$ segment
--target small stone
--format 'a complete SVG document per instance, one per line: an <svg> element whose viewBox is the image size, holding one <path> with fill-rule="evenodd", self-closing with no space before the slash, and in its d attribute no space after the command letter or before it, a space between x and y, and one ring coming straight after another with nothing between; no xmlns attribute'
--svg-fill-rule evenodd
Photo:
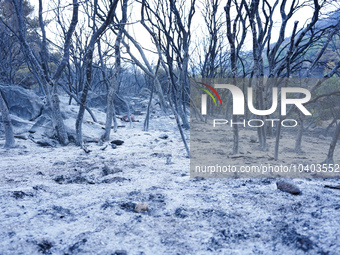
<svg viewBox="0 0 340 255"><path fill-rule="evenodd" d="M112 143L110 144L121 145L125 142L121 140L114 140L110 142Z"/></svg>
<svg viewBox="0 0 340 255"><path fill-rule="evenodd" d="M276 181L277 188L282 191L285 192L295 195L297 195L301 194L301 192L299 188L295 185L284 181L278 181L277 183Z"/></svg>
<svg viewBox="0 0 340 255"><path fill-rule="evenodd" d="M141 202L137 204L134 209L134 212L139 213L143 211L148 211L148 205L144 203Z"/></svg>
<svg viewBox="0 0 340 255"><path fill-rule="evenodd" d="M252 143L256 143L257 141L257 137L255 135L251 135L250 138L250 142Z"/></svg>
<svg viewBox="0 0 340 255"><path fill-rule="evenodd" d="M158 137L161 139L165 139L164 140L168 138L168 135L166 134L162 134Z"/></svg>
<svg viewBox="0 0 340 255"><path fill-rule="evenodd" d="M115 144L111 144L112 149L116 149L117 147L117 145Z"/></svg>
<svg viewBox="0 0 340 255"><path fill-rule="evenodd" d="M65 180L64 176L62 175L55 177L53 180L60 184L64 182Z"/></svg>

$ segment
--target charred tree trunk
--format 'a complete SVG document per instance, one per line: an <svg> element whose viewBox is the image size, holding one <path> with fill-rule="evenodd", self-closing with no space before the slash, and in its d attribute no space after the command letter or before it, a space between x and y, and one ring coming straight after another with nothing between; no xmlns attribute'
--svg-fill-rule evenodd
<svg viewBox="0 0 340 255"><path fill-rule="evenodd" d="M303 124L304 126L303 119L303 115L302 117L300 113L299 115L300 125L299 124L298 130L297 137L295 145L295 152L298 153L302 153L302 151L301 146L302 142L303 128L304 130Z"/></svg>
<svg viewBox="0 0 340 255"><path fill-rule="evenodd" d="M76 137L77 135L76 143L78 146L82 146L82 125L87 97L88 91L89 90L92 79L92 69L93 49L94 45L93 44L92 48L88 49L88 52L87 52L85 61L86 65L86 80L84 86L84 88L81 95L80 102L81 102L78 113L76 123Z"/></svg>
<svg viewBox="0 0 340 255"><path fill-rule="evenodd" d="M73 0L73 12L72 19L65 37L65 40L63 48L63 57L57 68L57 69L52 79L50 80L47 63L47 53L45 26L42 16L42 1L40 0L39 3L39 20L42 33L41 52L42 64L38 61L27 41L25 33L25 28L26 28L23 16L23 4L21 0L19 3L13 0L13 3L16 13L19 28L17 36L23 49L26 59L26 60L31 67L37 78L42 85L44 91L49 105L53 116L51 116L53 125L56 131L59 142L63 145L68 145L68 138L60 111L59 102L57 91L58 82L69 58L69 51L71 42L71 38L73 34L78 21L78 0ZM52 94L51 92L50 87L52 87Z"/></svg>
<svg viewBox="0 0 340 255"><path fill-rule="evenodd" d="M294 24L294 26L290 42L290 46L286 56L286 63L287 75L286 73L287 78L285 80L285 87L287 86L289 77L290 77L291 69L290 61L292 53L293 53L294 41L295 36L297 28L298 23L297 20ZM276 139L275 143L274 160L278 160L279 152L279 146L281 131L281 124L279 124L278 123L277 130ZM282 119L282 118L281 114L279 119L280 123L281 123ZM281 105L279 108L279 112L281 112Z"/></svg>
<svg viewBox="0 0 340 255"><path fill-rule="evenodd" d="M232 1L228 0L226 5L224 9L226 16L227 33L227 37L230 47L230 55L231 71L233 80L233 84L236 85L236 79L238 75L238 70L237 63L239 55L239 52L243 44L245 37L246 33L245 26L245 22L242 16L242 12L243 4L239 7L235 2L236 6L237 15L233 22L231 16L231 7ZM239 133L238 124L233 125L233 154L237 154L239 151ZM231 99L231 94L229 91L228 98L226 108L226 118L228 118L229 107L229 103ZM240 40L238 40L237 35L237 27L241 27L244 29L240 31ZM232 119L234 123L237 123L239 119L237 115L232 115Z"/></svg>
<svg viewBox="0 0 340 255"><path fill-rule="evenodd" d="M78 146L82 146L82 125L85 109L86 104L87 96L92 80L92 67L94 47L97 41L105 31L108 26L112 23L115 12L118 2L118 0L112 1L112 3L108 12L107 16L105 20L97 31L94 24L93 29L93 33L86 51L84 64L86 69L86 79L83 90L81 96L80 102L81 102L76 122L76 135L77 137L76 142ZM97 3L95 3L94 17L93 20L95 20L96 16L96 11Z"/></svg>
<svg viewBox="0 0 340 255"><path fill-rule="evenodd" d="M332 140L327 157L327 158L324 162L324 163L329 164L333 164L334 162L333 157L335 148L340 135L340 123L339 123L336 128L335 133Z"/></svg>
<svg viewBox="0 0 340 255"><path fill-rule="evenodd" d="M171 10L174 14L175 18L175 22L177 23L179 34L182 38L183 49L183 57L181 63L181 68L179 80L179 88L176 95L174 95L177 102L175 102L175 106L182 121L184 129L189 129L190 127L186 112L186 105L185 98L188 82L188 74L189 54L190 32L190 27L193 16L195 12L195 0L192 1L188 18L188 24L186 28L183 22L180 14L174 0L170 0L170 4ZM176 92L173 90L174 94Z"/></svg>
<svg viewBox="0 0 340 255"><path fill-rule="evenodd" d="M233 154L237 154L239 151L239 134L238 125L236 124L237 125L233 125ZM233 123L237 123L239 118L238 117L237 115L233 115L233 119L232 117Z"/></svg>
<svg viewBox="0 0 340 255"><path fill-rule="evenodd" d="M153 96L154 87L153 85L151 91L149 101L147 108L147 111L144 123L144 129L142 130L147 131L148 131L149 127L150 113L151 104Z"/></svg>
<svg viewBox="0 0 340 255"><path fill-rule="evenodd" d="M10 114L2 93L0 89L0 111L2 115L2 121L4 125L6 142L4 147L7 148L11 148L15 147L15 143L14 134L11 122Z"/></svg>
<svg viewBox="0 0 340 255"><path fill-rule="evenodd" d="M151 65L147 59L142 47L139 44L125 29L123 29L124 33L125 36L131 41L138 51L142 59L145 64L145 66L133 55L130 49L130 47L123 39L122 43L125 47L127 51L127 52L137 66L139 67L148 75L155 81L153 85L155 86L156 92L157 93L161 108L164 112L165 113L167 113L167 106L165 98L163 92L161 84L154 71ZM146 25L142 19L141 23L148 31L150 33L149 29Z"/></svg>
<svg viewBox="0 0 340 255"><path fill-rule="evenodd" d="M121 60L120 47L122 39L123 31L127 18L127 6L128 0L124 0L123 3L122 10L123 16L121 22L120 20L119 29L120 29L117 35L114 47L115 55L115 62L113 79L113 83L110 83L110 84L107 97L107 103L106 122L105 127L104 140L107 141L110 139L110 135L113 116L115 110L114 107L114 97L118 88L120 79L121 65Z"/></svg>

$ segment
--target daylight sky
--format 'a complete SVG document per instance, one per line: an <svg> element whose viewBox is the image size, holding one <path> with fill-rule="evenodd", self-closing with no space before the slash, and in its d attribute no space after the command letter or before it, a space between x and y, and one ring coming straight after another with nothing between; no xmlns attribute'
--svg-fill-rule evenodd
<svg viewBox="0 0 340 255"><path fill-rule="evenodd" d="M205 12L202 4L203 0L196 0L196 12L192 24L192 51L197 51L192 53L193 56L198 54L199 50L196 46L198 41L201 41L205 34L205 27L202 12ZM127 26L127 30L131 33L144 48L155 51L155 49L150 38L144 28L143 28L138 22L131 25ZM289 37L291 34L294 22L299 21L298 28L302 28L308 20L312 17L313 9L307 6L300 9L293 15L287 26L285 37ZM140 20L140 5L134 1L131 0L129 12L130 18L130 22L134 22ZM275 25L272 31L272 41L274 41L278 36L281 23L280 18L279 5L278 5L274 14ZM52 11L55 5L52 1L44 1L44 19L51 19L54 14ZM48 38L56 42L60 42L60 38L56 38L57 27L55 23L51 22L48 27L47 32ZM63 5L67 7L63 9L62 13L69 16L69 20L72 13L72 6L67 5L72 1L61 1L66 3ZM224 9L226 2L225 0L221 0L219 12L223 21L225 20ZM250 50L252 46L250 35L245 43L244 50ZM38 15L38 1L30 0L31 4L35 7L34 15ZM339 3L334 3L334 5L328 8L327 12L331 11L339 7ZM156 61L157 55L147 52L148 57L154 61ZM78 24L82 22L84 18L84 14L82 14L82 8L80 8L79 22ZM136 50L132 49L134 54L139 58ZM288 0L287 7L287 12L290 2L293 0ZM274 2L273 0L268 2Z"/></svg>

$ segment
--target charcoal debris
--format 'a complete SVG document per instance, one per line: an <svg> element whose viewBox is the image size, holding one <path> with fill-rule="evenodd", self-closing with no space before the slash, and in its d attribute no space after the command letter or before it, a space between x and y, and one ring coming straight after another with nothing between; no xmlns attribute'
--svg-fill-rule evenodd
<svg viewBox="0 0 340 255"><path fill-rule="evenodd" d="M43 253L44 254L52 254L50 250L53 246L53 245L50 241L44 240L43 241L37 244L39 248L39 252Z"/></svg>
<svg viewBox="0 0 340 255"><path fill-rule="evenodd" d="M116 250L114 254L112 255L127 255L128 253L124 250Z"/></svg>
<svg viewBox="0 0 340 255"><path fill-rule="evenodd" d="M12 195L15 199L22 199L27 196L32 197L33 197L33 194L31 193L26 193L22 191L14 191L13 190Z"/></svg>

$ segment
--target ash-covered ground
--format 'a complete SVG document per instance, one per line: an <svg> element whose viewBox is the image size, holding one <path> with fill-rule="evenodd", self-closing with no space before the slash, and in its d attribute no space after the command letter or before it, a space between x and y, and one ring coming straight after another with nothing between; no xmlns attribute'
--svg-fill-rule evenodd
<svg viewBox="0 0 340 255"><path fill-rule="evenodd" d="M136 116L132 129L128 124L119 121L120 129L111 135L112 139L125 142L113 149L111 143L98 144L94 142L103 130L100 125L95 125L86 116L84 131L88 137L87 152L74 145L50 147L43 147L29 139L16 139L18 147L10 150L0 149L0 254L180 254L326 254L333 255L340 254L340 190L329 188L340 185L340 179L297 179L287 180L302 190L299 196L278 190L275 178L249 179L216 179L190 178L190 164L174 119L155 111L151 120L149 132L142 131L144 115ZM318 148L327 148L330 138L319 142ZM76 106L70 106L63 112L76 114ZM292 145L283 139L281 145L283 151ZM324 159L327 151L323 149L319 159ZM105 116L97 113L98 119L103 120ZM189 142L190 134L187 129L185 135ZM67 124L71 128L74 123L70 120ZM4 145L3 137L0 141L0 148ZM287 136L288 141L295 138Z"/></svg>

